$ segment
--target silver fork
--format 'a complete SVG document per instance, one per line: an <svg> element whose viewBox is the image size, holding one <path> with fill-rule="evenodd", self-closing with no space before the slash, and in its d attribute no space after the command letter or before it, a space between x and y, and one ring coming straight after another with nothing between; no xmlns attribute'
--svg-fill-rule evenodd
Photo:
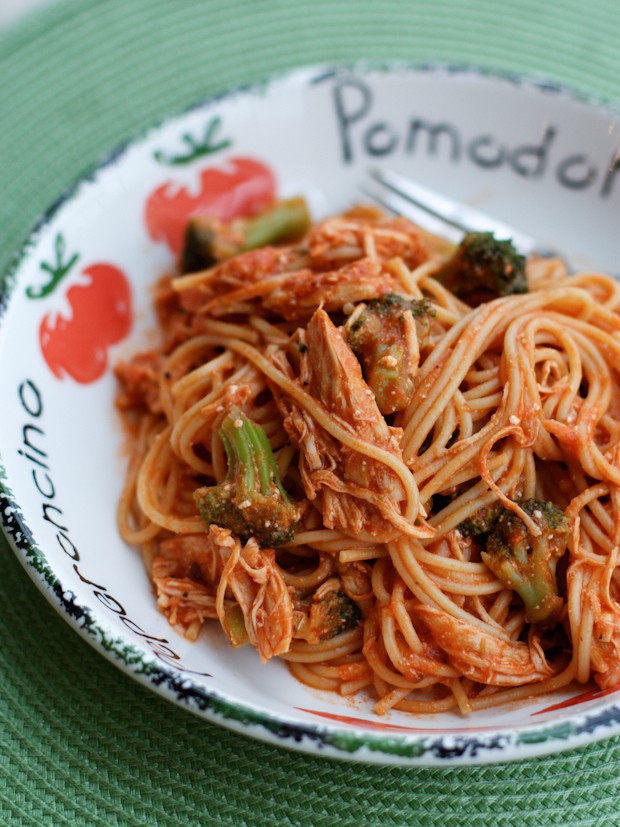
<svg viewBox="0 0 620 827"><path fill-rule="evenodd" d="M491 232L499 239L511 239L514 245L521 254L528 255L534 253L544 256L559 256L559 253L548 248L532 237L487 215L480 211L436 192L396 172L377 168L369 171L375 186L361 188L364 194L385 208L409 219L430 231L443 236L457 244L467 232Z"/></svg>

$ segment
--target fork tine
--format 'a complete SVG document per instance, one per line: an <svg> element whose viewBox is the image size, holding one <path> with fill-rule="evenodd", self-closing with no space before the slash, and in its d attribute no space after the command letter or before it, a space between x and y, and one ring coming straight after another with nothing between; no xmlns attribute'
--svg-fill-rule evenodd
<svg viewBox="0 0 620 827"><path fill-rule="evenodd" d="M375 194L371 196L394 211L411 218L407 205L415 207L419 215L421 211L443 223L443 234L447 236L446 227L451 228L450 240L459 240L466 232L492 232L499 238L511 238L514 244L522 253L527 254L536 249L536 244L532 238L467 205L455 201L390 170L373 169L369 172L372 178L389 192L390 198L385 193L379 197ZM454 238L454 231L458 231L458 239ZM390 204L401 205L398 207L390 206Z"/></svg>

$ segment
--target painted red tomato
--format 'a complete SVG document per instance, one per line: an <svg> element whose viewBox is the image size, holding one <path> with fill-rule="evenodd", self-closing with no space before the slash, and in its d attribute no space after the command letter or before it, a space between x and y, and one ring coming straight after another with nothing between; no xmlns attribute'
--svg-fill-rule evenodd
<svg viewBox="0 0 620 827"><path fill-rule="evenodd" d="M217 167L208 167L201 172L195 194L185 187L167 182L155 189L148 198L145 209L145 220L150 237L156 241L165 241L172 252L177 255L181 252L186 225L191 215L202 214L215 216L226 222L236 217L256 214L274 202L276 192L276 183L274 174L266 165L257 160L245 157L231 157Z"/></svg>
<svg viewBox="0 0 620 827"><path fill-rule="evenodd" d="M131 291L127 279L121 270L111 264L95 263L83 269L84 282L71 286L65 294L72 311L69 319L58 313L48 313L42 320L39 332L40 346L46 362L55 376L61 380L66 374L80 383L90 383L100 378L106 370L108 363L108 348L120 341L130 332L132 321Z"/></svg>

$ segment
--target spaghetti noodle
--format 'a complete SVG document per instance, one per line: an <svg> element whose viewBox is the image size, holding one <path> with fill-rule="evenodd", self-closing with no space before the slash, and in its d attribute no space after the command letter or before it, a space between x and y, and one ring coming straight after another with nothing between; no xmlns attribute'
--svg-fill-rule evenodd
<svg viewBox="0 0 620 827"><path fill-rule="evenodd" d="M562 261L537 259L527 262L528 292L465 302L440 278L454 250L403 219L389 219L373 209L361 207L319 223L292 243L238 252L200 271L163 278L155 290L161 346L118 365L118 404L132 432L133 453L119 507L122 538L142 548L162 612L192 640L207 619L218 619L232 644L253 643L263 660L281 656L298 679L313 687L351 695L364 691L374 695L378 714L394 708L417 713L457 709L465 713L594 679L602 689L620 685L620 285L596 272L569 276ZM263 484L259 501L235 486L250 463ZM528 606L527 595L540 574L554 591ZM250 459L235 445L236 428L243 437Z"/></svg>

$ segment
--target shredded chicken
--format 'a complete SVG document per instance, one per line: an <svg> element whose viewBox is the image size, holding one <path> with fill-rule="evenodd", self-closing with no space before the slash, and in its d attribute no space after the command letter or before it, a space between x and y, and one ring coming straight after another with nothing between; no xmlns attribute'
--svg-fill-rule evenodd
<svg viewBox="0 0 620 827"><path fill-rule="evenodd" d="M229 559L221 578L218 597L228 588L241 608L250 643L256 647L263 662L288 651L293 635L293 603L284 579L275 562L275 552L271 549L261 549L254 538L250 538L243 549L237 539L234 553ZM219 617L226 632L226 618L220 609Z"/></svg>
<svg viewBox="0 0 620 827"><path fill-rule="evenodd" d="M196 639L205 618L217 618L216 601L217 584L226 562L237 542L227 530L212 525L207 533L199 534L180 535L163 541L159 547L159 552L153 563L152 576L156 591L158 608L166 615L171 625L181 627L188 638Z"/></svg>
<svg viewBox="0 0 620 827"><path fill-rule="evenodd" d="M480 627L457 618L439 609L426 605L419 605L416 610L416 615L422 619L432 633L434 640L447 654L452 665L463 675L475 681L494 686L516 686L543 680L552 675L552 670L545 658L541 648L534 643L530 645L523 642L507 640L486 632Z"/></svg>
<svg viewBox="0 0 620 827"><path fill-rule="evenodd" d="M402 218L387 218L375 208L361 205L340 216L330 218L318 224L310 231L308 239L308 249L313 265L328 266L369 255L375 256L383 262L399 256L410 268L416 267L428 258L428 252L418 228Z"/></svg>
<svg viewBox="0 0 620 827"><path fill-rule="evenodd" d="M351 535L369 535L376 539L387 539L396 535L399 512L395 509L403 502L405 494L401 483L395 472L382 462L337 441L300 405L288 396L276 400L284 417L284 425L291 439L301 452L300 469L306 495L317 504L327 527L339 529ZM309 322L306 333L307 350L300 355L300 382L347 431L371 446L375 446L400 458L401 454L396 433L389 427L378 409L373 393L364 382L359 364L343 337L324 310L318 309Z"/></svg>
<svg viewBox="0 0 620 827"><path fill-rule="evenodd" d="M382 272L380 261L367 257L345 264L338 269L316 272L308 269L292 275L285 279L265 297L264 307L291 321L308 319L319 306L328 312L340 311L346 305L377 298L396 288L394 280Z"/></svg>

